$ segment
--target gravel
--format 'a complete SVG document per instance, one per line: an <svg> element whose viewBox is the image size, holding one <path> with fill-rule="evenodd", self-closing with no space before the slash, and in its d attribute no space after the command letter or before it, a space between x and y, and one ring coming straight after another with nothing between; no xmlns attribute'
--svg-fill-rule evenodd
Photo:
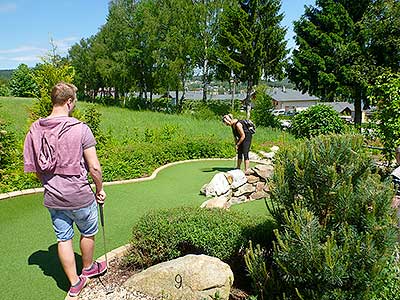
<svg viewBox="0 0 400 300"><path fill-rule="evenodd" d="M124 267L121 263L121 259L117 258L108 262L108 269L107 273L103 276L99 278L92 278L89 283L81 293L79 297L80 300L117 300L121 299L132 300L155 300L157 299L143 294L139 292L132 292L123 287L123 283L134 274L138 272L137 271ZM113 291L107 294L106 291Z"/></svg>

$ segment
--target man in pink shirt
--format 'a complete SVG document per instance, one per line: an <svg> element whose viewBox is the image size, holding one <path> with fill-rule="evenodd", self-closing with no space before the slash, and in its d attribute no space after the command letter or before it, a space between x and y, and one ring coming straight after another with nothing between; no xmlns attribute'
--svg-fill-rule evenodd
<svg viewBox="0 0 400 300"><path fill-rule="evenodd" d="M88 278L103 275L107 270L106 262L97 262L93 260L95 241L95 235L98 230L98 222L97 203L102 205L107 197L103 187L101 167L95 149L96 141L89 127L75 118L70 117L77 101L76 94L77 88L71 84L61 82L52 87L51 98L53 106L51 114L46 118L40 119L33 123L26 137L24 145L24 172L35 172L44 187L44 204L49 210L53 226L58 242L58 255L65 273L71 285L66 298L76 298L88 282ZM80 245L83 266L82 273L78 277L72 241L74 234L73 223L75 223L80 232ZM94 182L96 190L94 194L87 177L89 172Z"/></svg>

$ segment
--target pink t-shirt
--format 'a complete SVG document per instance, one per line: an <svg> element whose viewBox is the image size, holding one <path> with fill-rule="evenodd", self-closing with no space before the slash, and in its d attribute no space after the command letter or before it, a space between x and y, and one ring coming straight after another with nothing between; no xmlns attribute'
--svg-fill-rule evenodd
<svg viewBox="0 0 400 300"><path fill-rule="evenodd" d="M57 209L77 209L85 207L91 204L95 199L94 193L88 181L88 168L84 160L83 154L83 150L87 149L96 145L95 139L90 129L86 124L79 122L80 126L70 128L74 128L71 138L65 139L60 138L57 144L57 151L60 155L58 161L60 165L65 161L71 161L71 157L67 157L69 153L73 154L81 153L79 168L75 168L78 172L74 171L71 175L65 175L65 172L41 172L37 167L33 166L28 167L28 171L40 172L42 178L42 182L44 189L44 206ZM38 158L31 141L35 139L30 137L33 135L31 131L27 136L25 143L25 153L24 151L25 160L34 161ZM42 119L41 122L45 124L44 128L48 127L54 123L57 127L69 122L76 125L75 119L64 117L52 118ZM77 157L77 164L80 157Z"/></svg>

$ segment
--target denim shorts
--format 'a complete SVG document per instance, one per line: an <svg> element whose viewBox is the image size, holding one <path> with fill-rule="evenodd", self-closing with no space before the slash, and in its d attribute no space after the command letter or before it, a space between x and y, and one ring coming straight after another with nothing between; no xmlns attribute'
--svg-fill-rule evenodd
<svg viewBox="0 0 400 300"><path fill-rule="evenodd" d="M98 219L97 202L93 200L93 203L86 207L74 210L56 209L48 208L50 213L54 230L58 241L66 241L72 239L74 235L73 223L75 223L80 232L82 236L88 237L93 236L98 232Z"/></svg>

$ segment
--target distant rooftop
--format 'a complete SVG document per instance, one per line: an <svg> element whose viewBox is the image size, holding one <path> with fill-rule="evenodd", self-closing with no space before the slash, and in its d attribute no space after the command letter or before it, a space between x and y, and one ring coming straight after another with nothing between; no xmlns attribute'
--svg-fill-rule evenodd
<svg viewBox="0 0 400 300"><path fill-rule="evenodd" d="M297 90L287 88L279 87L280 88L276 87L268 90L268 94L275 100L280 102L291 101L319 101L319 98L315 96L310 95L307 93L303 93Z"/></svg>
<svg viewBox="0 0 400 300"><path fill-rule="evenodd" d="M344 111L346 108L350 108L348 109L353 112L354 110L354 104L346 102L322 102L320 103L326 105L330 106L336 111L340 113Z"/></svg>

